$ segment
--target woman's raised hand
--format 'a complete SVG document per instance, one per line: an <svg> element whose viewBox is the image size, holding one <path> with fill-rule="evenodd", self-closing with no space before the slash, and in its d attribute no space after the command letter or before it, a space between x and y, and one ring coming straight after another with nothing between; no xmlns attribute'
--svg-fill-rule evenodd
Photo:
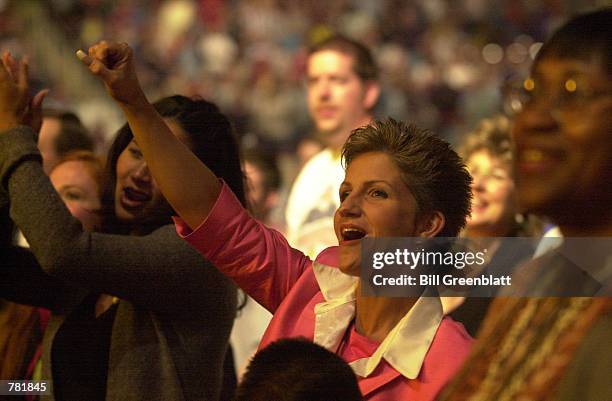
<svg viewBox="0 0 612 401"><path fill-rule="evenodd" d="M102 41L89 48L87 54L81 50L76 51L77 56L89 69L92 74L100 77L104 83L108 93L118 102L126 106L142 104L147 102L146 98L138 80L133 63L133 54L132 50L127 43L119 43Z"/></svg>
<svg viewBox="0 0 612 401"><path fill-rule="evenodd" d="M88 55L81 51L76 54L93 74L100 77L104 83L109 94L116 100L123 111L147 163L148 168L166 198L181 217L193 228L205 220L213 206L221 190L221 185L215 176L170 129L164 120L146 98L135 74L132 51L127 44L103 41L89 48ZM192 188L199 188L195 192Z"/></svg>
<svg viewBox="0 0 612 401"><path fill-rule="evenodd" d="M28 62L26 58L17 61L9 52L4 52L1 57L0 72L0 131L12 128L19 124L28 125L36 132L39 131L42 121L42 102L48 91L47 89L41 91L32 97L29 93L29 85Z"/></svg>

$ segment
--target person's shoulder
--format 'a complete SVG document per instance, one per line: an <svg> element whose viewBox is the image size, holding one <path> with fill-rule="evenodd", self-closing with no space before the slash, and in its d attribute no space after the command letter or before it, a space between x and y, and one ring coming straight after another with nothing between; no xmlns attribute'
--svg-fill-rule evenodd
<svg viewBox="0 0 612 401"><path fill-rule="evenodd" d="M438 331L442 336L449 337L455 337L462 340L466 341L473 342L473 339L464 328L463 324L455 320L449 316L445 316L442 320L439 327Z"/></svg>
<svg viewBox="0 0 612 401"><path fill-rule="evenodd" d="M462 323L455 321L451 316L445 316L442 320L439 326L434 339L434 343L438 347L446 349L450 352L464 357L468 354L474 339L469 334Z"/></svg>
<svg viewBox="0 0 612 401"><path fill-rule="evenodd" d="M562 377L556 391L555 399L560 401L581 400L609 400L612 395L612 389L609 378L612 371L612 363L609 356L612 349L612 344L609 340L612 329L612 314L607 313L596 321L581 341L565 373Z"/></svg>
<svg viewBox="0 0 612 401"><path fill-rule="evenodd" d="M319 152L306 162L299 172L291 188L288 201L289 205L300 202L303 198L319 198L319 193L316 189L330 172L330 166L340 165L340 163L334 160L332 151L326 148Z"/></svg>
<svg viewBox="0 0 612 401"><path fill-rule="evenodd" d="M332 267L338 267L339 263L339 258L340 246L332 246L325 249L319 253L315 259L315 262L321 264Z"/></svg>
<svg viewBox="0 0 612 401"><path fill-rule="evenodd" d="M426 356L424 368L425 368L430 380L443 382L445 383L460 370L470 353L474 340L467 332L461 323L456 322L450 317L446 316L442 320L432 341Z"/></svg>

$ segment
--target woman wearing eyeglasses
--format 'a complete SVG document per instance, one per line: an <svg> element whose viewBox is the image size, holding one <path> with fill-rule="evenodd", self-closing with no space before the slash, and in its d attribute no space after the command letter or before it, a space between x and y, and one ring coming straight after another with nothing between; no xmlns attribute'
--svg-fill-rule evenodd
<svg viewBox="0 0 612 401"><path fill-rule="evenodd" d="M532 68L532 78L525 83L528 96L515 120L514 136L517 148L517 198L522 209L550 218L559 228L568 242L570 237L598 237L584 243L585 247L612 237L612 16L612 7L574 18L561 28L541 49ZM577 292L576 288L589 283L589 276L577 276L583 280L568 280L568 268L581 250L563 252L569 244L563 243L559 251L554 250L534 260L526 268L540 272L542 279L531 282L545 296L564 284L581 296L516 298L498 299L491 306L474 349L464 368L447 390L441 400L612 400L612 352L612 305L609 286L612 275L609 249L600 255L583 254L594 260L600 274L602 297L587 297L585 292Z"/></svg>

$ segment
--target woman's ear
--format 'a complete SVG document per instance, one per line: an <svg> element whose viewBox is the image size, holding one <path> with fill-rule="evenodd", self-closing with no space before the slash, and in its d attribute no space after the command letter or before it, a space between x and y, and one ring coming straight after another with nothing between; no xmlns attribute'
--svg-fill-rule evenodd
<svg viewBox="0 0 612 401"><path fill-rule="evenodd" d="M431 238L437 236L443 229L445 225L445 217L443 213L439 211L434 211L427 214L421 221L418 227L418 236L426 238Z"/></svg>

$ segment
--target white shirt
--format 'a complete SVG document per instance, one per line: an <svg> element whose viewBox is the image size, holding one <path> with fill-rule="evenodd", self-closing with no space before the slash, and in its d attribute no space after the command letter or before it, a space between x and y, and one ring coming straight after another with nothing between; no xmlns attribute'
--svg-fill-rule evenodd
<svg viewBox="0 0 612 401"><path fill-rule="evenodd" d="M341 165L340 155L327 148L317 154L307 162L293 184L288 200L285 214L287 226L287 239L294 248L299 249L312 259L327 247L337 245L337 241L333 227L333 216L340 203L339 198L339 188L344 178L345 172Z"/></svg>

